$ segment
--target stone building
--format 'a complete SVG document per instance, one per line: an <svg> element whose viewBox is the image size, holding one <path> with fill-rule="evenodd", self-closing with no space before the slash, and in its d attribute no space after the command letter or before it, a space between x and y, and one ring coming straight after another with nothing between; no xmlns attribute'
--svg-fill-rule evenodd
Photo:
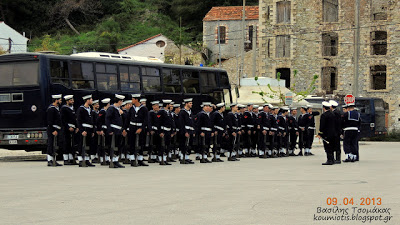
<svg viewBox="0 0 400 225"><path fill-rule="evenodd" d="M400 128L400 31L400 0L360 0L360 8L356 10L355 0L260 0L260 29L259 70L260 76L275 77L277 72L281 72L281 78L286 80L286 86L301 91L307 87L315 74L319 75L316 92L321 95L328 94L340 95L351 94L366 97L375 97L382 98L389 106L388 126L391 130ZM356 18L359 18L359 36L356 28L357 22ZM294 69L298 71L298 76L294 79L293 74ZM360 51L357 58L356 51Z"/></svg>
<svg viewBox="0 0 400 225"><path fill-rule="evenodd" d="M229 6L227 7L213 7L206 15L203 20L203 39L204 47L208 48L211 51L209 61L213 62L217 62L219 55L218 28L220 31L221 61L235 57L240 54L240 50L242 38L242 18L243 6ZM246 38L244 47L246 51L252 50L253 33L253 29L256 29L259 22L258 19L259 13L258 6L247 6L245 9L245 32Z"/></svg>

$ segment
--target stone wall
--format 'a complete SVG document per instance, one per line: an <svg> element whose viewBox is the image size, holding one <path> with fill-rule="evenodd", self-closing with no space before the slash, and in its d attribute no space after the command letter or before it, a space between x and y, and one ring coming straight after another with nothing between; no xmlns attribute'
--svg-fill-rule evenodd
<svg viewBox="0 0 400 225"><path fill-rule="evenodd" d="M354 57L355 47L354 43L355 35L354 27L355 21L355 0L339 0L338 21L329 23L323 22L323 10L322 1L308 0L291 0L291 24L276 24L277 0L260 0L260 26L259 72L261 76L276 77L276 68L291 68L291 87L295 84L295 88L299 91L304 90L309 84L314 74L319 75L316 93L322 94L327 91L322 87L322 67L337 67L337 87L332 93L338 95L352 94L354 82L358 82L358 91L360 96L367 97L376 97L384 99L389 105L389 116L388 120L390 129L400 130L400 32L400 5L399 0L392 0L388 1L387 20L373 21L371 3L376 0L361 0L360 13L360 45L359 74L358 79L354 81ZM371 55L371 35L372 31L387 31L388 50L386 55ZM386 65L387 70L386 77L386 89L380 90L372 90L372 78L370 68L376 65ZM338 35L337 56L322 56L322 33L329 33L333 32ZM276 58L276 35L290 35L290 57L284 58ZM298 77L293 82L293 70L298 70Z"/></svg>

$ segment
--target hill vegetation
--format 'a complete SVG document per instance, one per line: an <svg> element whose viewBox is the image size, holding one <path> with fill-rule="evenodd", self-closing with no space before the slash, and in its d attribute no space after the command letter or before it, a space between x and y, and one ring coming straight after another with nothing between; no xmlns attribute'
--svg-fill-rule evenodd
<svg viewBox="0 0 400 225"><path fill-rule="evenodd" d="M26 32L27 37L31 39L29 46L29 51L52 50L62 54L71 54L74 48L79 52L86 51L93 51L114 52L118 49L160 33L167 36L178 44L186 44L193 43L197 46L201 45L202 33L202 20L207 12L214 6L235 6L243 4L241 0L115 0L2 0L0 4L0 21L4 21L13 28L21 32ZM248 0L246 5L257 5L259 1L253 0Z"/></svg>

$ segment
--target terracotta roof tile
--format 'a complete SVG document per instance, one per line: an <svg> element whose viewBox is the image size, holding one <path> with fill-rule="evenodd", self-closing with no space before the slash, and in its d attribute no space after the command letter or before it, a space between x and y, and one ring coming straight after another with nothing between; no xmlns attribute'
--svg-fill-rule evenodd
<svg viewBox="0 0 400 225"><path fill-rule="evenodd" d="M242 16L243 6L230 6L226 7L213 7L206 15L203 20L204 21L215 21L219 20L223 21L230 20L241 20ZM257 6L247 6L245 7L246 15L246 20L258 20L259 16L259 7Z"/></svg>
<svg viewBox="0 0 400 225"><path fill-rule="evenodd" d="M116 50L119 51L117 52L123 51L132 47L142 44L146 42L162 35L161 33L156 35L141 41L134 44L121 49Z"/></svg>

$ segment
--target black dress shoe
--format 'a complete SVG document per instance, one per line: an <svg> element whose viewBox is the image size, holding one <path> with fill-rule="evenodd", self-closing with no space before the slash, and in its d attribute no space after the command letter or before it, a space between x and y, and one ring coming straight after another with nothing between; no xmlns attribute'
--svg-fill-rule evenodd
<svg viewBox="0 0 400 225"><path fill-rule="evenodd" d="M205 161L207 163L212 163L212 161L211 161L206 158Z"/></svg>
<svg viewBox="0 0 400 225"><path fill-rule="evenodd" d="M79 163L74 160L70 160L70 165L79 165Z"/></svg>
<svg viewBox="0 0 400 225"><path fill-rule="evenodd" d="M264 159L268 158L267 155L261 155L258 157Z"/></svg>
<svg viewBox="0 0 400 225"><path fill-rule="evenodd" d="M132 160L131 162L131 166L134 167L138 167L139 165L136 160Z"/></svg>
<svg viewBox="0 0 400 225"><path fill-rule="evenodd" d="M114 166L117 166L117 168L125 168L125 166L121 165L120 162L114 162Z"/></svg>
<svg viewBox="0 0 400 225"><path fill-rule="evenodd" d="M92 161L92 163L99 163L99 159L98 158L94 158Z"/></svg>
<svg viewBox="0 0 400 225"><path fill-rule="evenodd" d="M223 153L219 156L221 157L225 157L227 156Z"/></svg>
<svg viewBox="0 0 400 225"><path fill-rule="evenodd" d="M332 161L328 161L324 163L321 164L324 165L332 165L335 163Z"/></svg>
<svg viewBox="0 0 400 225"><path fill-rule="evenodd" d="M94 165L88 160L87 159L86 164L88 167L95 167L95 165Z"/></svg>
<svg viewBox="0 0 400 225"><path fill-rule="evenodd" d="M200 157L201 156L196 156L195 160L196 159L197 160L201 160Z"/></svg>
<svg viewBox="0 0 400 225"><path fill-rule="evenodd" d="M167 158L167 162L176 162L176 161L169 157Z"/></svg>
<svg viewBox="0 0 400 225"><path fill-rule="evenodd" d="M214 157L212 160L212 162L218 162L218 159Z"/></svg>
<svg viewBox="0 0 400 225"><path fill-rule="evenodd" d="M113 162L112 165L110 162L109 167L110 168L119 168L117 164L117 162Z"/></svg>
<svg viewBox="0 0 400 225"><path fill-rule="evenodd" d="M308 156L309 154L310 153L306 152L305 151L304 156Z"/></svg>
<svg viewBox="0 0 400 225"><path fill-rule="evenodd" d="M290 153L289 156L298 156L293 153Z"/></svg>
<svg viewBox="0 0 400 225"><path fill-rule="evenodd" d="M193 160L187 159L185 160L185 164L195 164L195 162L191 161Z"/></svg>
<svg viewBox="0 0 400 225"><path fill-rule="evenodd" d="M309 152L308 155L310 156L315 155L313 153Z"/></svg>
<svg viewBox="0 0 400 225"><path fill-rule="evenodd" d="M301 150L297 155L298 156L303 156L303 154Z"/></svg>
<svg viewBox="0 0 400 225"><path fill-rule="evenodd" d="M148 163L155 163L155 160L150 158L148 159Z"/></svg>
<svg viewBox="0 0 400 225"><path fill-rule="evenodd" d="M101 162L101 166L107 166L108 165L107 162Z"/></svg>
<svg viewBox="0 0 400 225"><path fill-rule="evenodd" d="M162 161L158 164L163 166L168 164L165 163L167 162Z"/></svg>
<svg viewBox="0 0 400 225"><path fill-rule="evenodd" d="M172 164L166 161L165 164L166 165L172 165Z"/></svg>
<svg viewBox="0 0 400 225"><path fill-rule="evenodd" d="M123 164L130 164L131 163L129 159L124 159L123 162Z"/></svg>
<svg viewBox="0 0 400 225"><path fill-rule="evenodd" d="M343 160L343 162L347 163L348 162L352 162L352 160L347 158L348 159Z"/></svg>
<svg viewBox="0 0 400 225"><path fill-rule="evenodd" d="M240 161L240 159L236 158L236 156L232 158L236 161Z"/></svg>
<svg viewBox="0 0 400 225"><path fill-rule="evenodd" d="M236 161L234 158L230 157L228 157L228 161Z"/></svg>
<svg viewBox="0 0 400 225"><path fill-rule="evenodd" d="M70 161L66 160L64 160L64 165L72 165Z"/></svg>
<svg viewBox="0 0 400 225"><path fill-rule="evenodd" d="M334 163L337 164L341 164L341 161L339 160L335 160Z"/></svg>
<svg viewBox="0 0 400 225"><path fill-rule="evenodd" d="M83 165L82 161L79 162L79 167L88 167L87 163L86 165Z"/></svg>
<svg viewBox="0 0 400 225"><path fill-rule="evenodd" d="M150 166L148 164L144 163L144 161L143 160L139 160L138 163L139 166Z"/></svg>
<svg viewBox="0 0 400 225"><path fill-rule="evenodd" d="M217 162L225 162L219 158L218 157Z"/></svg>
<svg viewBox="0 0 400 225"><path fill-rule="evenodd" d="M201 158L200 163L207 163L206 159L202 159Z"/></svg>

